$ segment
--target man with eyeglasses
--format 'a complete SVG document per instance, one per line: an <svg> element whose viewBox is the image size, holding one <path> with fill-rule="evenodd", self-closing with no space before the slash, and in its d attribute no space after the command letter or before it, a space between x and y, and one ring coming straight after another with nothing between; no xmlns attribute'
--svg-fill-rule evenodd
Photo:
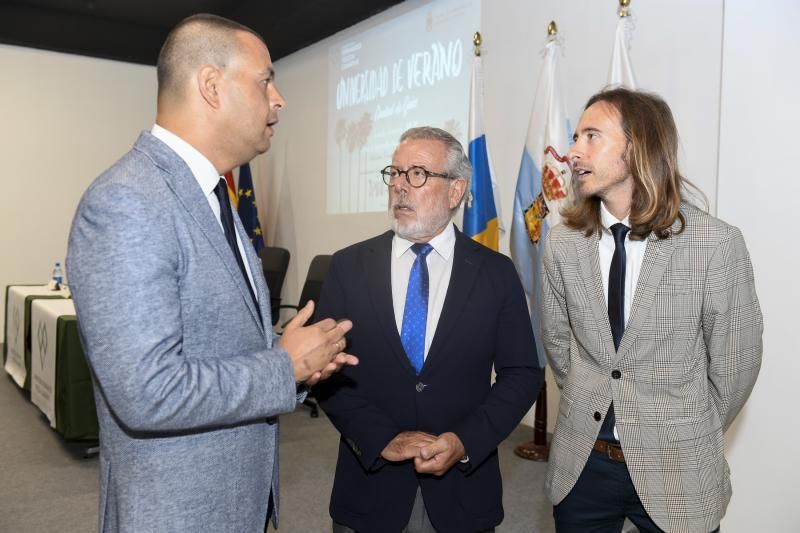
<svg viewBox="0 0 800 533"><path fill-rule="evenodd" d="M513 430L536 398L543 379L522 287L510 259L467 238L450 223L469 187L472 167L459 142L448 133L435 127L412 128L402 135L390 165L380 171L389 191L390 231L335 253L319 303L318 317L352 320L356 327L347 334L348 351L359 357L360 366L345 368L337 379L317 387L316 395L341 437L330 509L334 533L401 532L490 532L503 520L502 487L496 446ZM498 377L491 383L493 366Z"/></svg>

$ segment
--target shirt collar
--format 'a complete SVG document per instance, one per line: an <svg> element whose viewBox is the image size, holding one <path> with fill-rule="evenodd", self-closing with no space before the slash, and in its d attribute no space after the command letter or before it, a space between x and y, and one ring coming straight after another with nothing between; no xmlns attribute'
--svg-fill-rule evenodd
<svg viewBox="0 0 800 533"><path fill-rule="evenodd" d="M610 213L603 202L601 200L600 204L600 208L601 222L604 228L610 231L611 226L617 223L622 223L630 228L629 215L626 215L623 220L618 220L614 215Z"/></svg>
<svg viewBox="0 0 800 533"><path fill-rule="evenodd" d="M154 136L163 142L177 154L187 165L199 184L205 195L207 196L213 192L219 182L220 176L218 172L210 161L199 151L184 140L168 130L155 123L150 131Z"/></svg>
<svg viewBox="0 0 800 533"><path fill-rule="evenodd" d="M448 224L444 230L429 241L429 243L437 253L445 260L449 260L454 251L455 241L455 231L452 224ZM393 238L393 249L395 257L398 258L408 251L414 243L395 234Z"/></svg>

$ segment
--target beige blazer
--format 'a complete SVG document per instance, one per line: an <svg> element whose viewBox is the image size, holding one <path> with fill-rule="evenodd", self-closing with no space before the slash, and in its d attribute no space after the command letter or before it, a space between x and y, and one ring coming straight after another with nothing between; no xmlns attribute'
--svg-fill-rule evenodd
<svg viewBox="0 0 800 533"><path fill-rule="evenodd" d="M687 223L683 232L663 240L650 236L629 319L617 353L614 349L599 266L597 233L589 236L561 225L553 228L545 242L541 315L543 345L562 396L552 445L546 483L553 504L557 504L571 491L586 463L602 422L596 420L595 413L604 415L613 400L620 440L637 494L654 522L667 532L707 532L718 526L731 496L728 465L725 460L723 434L743 406L754 385L761 364L763 320L755 290L751 262L740 230L688 205L681 206Z"/></svg>

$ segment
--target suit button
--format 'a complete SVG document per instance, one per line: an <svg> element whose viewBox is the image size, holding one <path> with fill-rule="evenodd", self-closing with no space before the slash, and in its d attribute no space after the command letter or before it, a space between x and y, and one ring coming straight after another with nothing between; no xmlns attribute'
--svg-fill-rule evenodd
<svg viewBox="0 0 800 533"><path fill-rule="evenodd" d="M597 412L595 412L593 416L596 421L600 421L602 417L601 413Z"/></svg>
<svg viewBox="0 0 800 533"><path fill-rule="evenodd" d="M621 372L618 370L613 370L611 375L613 379L619 379L621 376Z"/></svg>
<svg viewBox="0 0 800 533"><path fill-rule="evenodd" d="M426 386L424 383L420 382L418 382L415 387L416 391L418 392L422 392Z"/></svg>

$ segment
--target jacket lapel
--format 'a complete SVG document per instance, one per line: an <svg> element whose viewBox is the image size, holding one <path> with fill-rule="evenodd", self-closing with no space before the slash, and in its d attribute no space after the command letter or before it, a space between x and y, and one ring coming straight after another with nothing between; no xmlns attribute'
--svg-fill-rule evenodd
<svg viewBox="0 0 800 533"><path fill-rule="evenodd" d="M480 270L482 260L482 256L478 253L482 245L468 238L455 227L456 240L454 250L453 263L450 280L442 310L426 360L421 373L428 371L432 366L437 364L443 357L446 340L450 338L453 330L460 322L460 318Z"/></svg>
<svg viewBox="0 0 800 533"><path fill-rule="evenodd" d="M233 255L218 221L214 215L202 190L185 162L166 145L148 132L144 132L137 141L135 148L147 153L158 167L164 171L165 182L219 256L232 278L241 296L263 334L264 328L259 319L245 280ZM254 278L258 278L252 254L245 252ZM236 227L245 235L240 222ZM258 296L262 299L262 292ZM239 218L234 216L236 222Z"/></svg>
<svg viewBox="0 0 800 533"><path fill-rule="evenodd" d="M234 211L233 216L235 225L238 233L241 238L245 254L244 260L248 263L255 287L253 287L258 299L258 304L263 324L261 324L264 331L271 330L272 321L271 314L270 295L263 273L262 263L248 237L245 229L236 211ZM246 286L244 286L244 290L248 291L246 301L252 304L252 299Z"/></svg>
<svg viewBox="0 0 800 533"><path fill-rule="evenodd" d="M656 290L670 261L675 245L675 238L671 237L664 239L659 239L652 234L648 238L647 246L628 321L617 354L619 359L624 357L644 325L649 314ZM677 226L673 226L674 231Z"/></svg>
<svg viewBox="0 0 800 533"><path fill-rule="evenodd" d="M365 275L368 293L373 306L378 323L378 328L386 338L386 342L394 356L398 358L402 365L412 376L416 375L402 345L395 321L392 292L391 277L391 260L393 232L388 231L375 240L372 245L362 250L360 259L361 263L361 268Z"/></svg>
<svg viewBox="0 0 800 533"><path fill-rule="evenodd" d="M606 302L600 270L598 244L601 236L595 231L589 238L579 238L576 242L576 250L581 272L581 276L585 289L588 301L600 330L602 346L612 361L616 355L608 315L608 310Z"/></svg>

